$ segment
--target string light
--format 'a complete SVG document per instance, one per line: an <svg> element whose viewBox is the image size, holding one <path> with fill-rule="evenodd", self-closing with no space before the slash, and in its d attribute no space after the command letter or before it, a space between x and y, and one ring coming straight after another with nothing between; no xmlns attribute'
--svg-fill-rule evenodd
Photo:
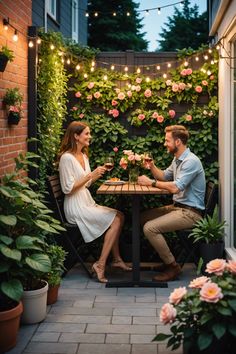
<svg viewBox="0 0 236 354"><path fill-rule="evenodd" d="M52 50L56 49L55 48L55 47L52 43L50 46L51 51Z"/></svg>
<svg viewBox="0 0 236 354"><path fill-rule="evenodd" d="M160 6L157 10L158 15L162 14L161 13L161 9Z"/></svg>
<svg viewBox="0 0 236 354"><path fill-rule="evenodd" d="M124 71L127 72L128 72L128 68L129 67L125 66Z"/></svg>
<svg viewBox="0 0 236 354"><path fill-rule="evenodd" d="M188 61L185 61L184 64L185 68L186 67L189 65Z"/></svg>
<svg viewBox="0 0 236 354"><path fill-rule="evenodd" d="M15 30L13 37L13 41L17 42L18 40L18 33L16 29Z"/></svg>
<svg viewBox="0 0 236 354"><path fill-rule="evenodd" d="M140 67L139 69L138 67L136 72L139 74L141 72Z"/></svg>
<svg viewBox="0 0 236 354"><path fill-rule="evenodd" d="M30 40L28 44L28 45L30 48L34 47L34 44L32 40Z"/></svg>
<svg viewBox="0 0 236 354"><path fill-rule="evenodd" d="M37 44L41 44L41 39L39 37L37 40Z"/></svg>
<svg viewBox="0 0 236 354"><path fill-rule="evenodd" d="M80 70L80 68L81 68L79 64L76 65L76 70Z"/></svg>
<svg viewBox="0 0 236 354"><path fill-rule="evenodd" d="M114 70L115 68L115 66L113 65L111 65L111 70Z"/></svg>

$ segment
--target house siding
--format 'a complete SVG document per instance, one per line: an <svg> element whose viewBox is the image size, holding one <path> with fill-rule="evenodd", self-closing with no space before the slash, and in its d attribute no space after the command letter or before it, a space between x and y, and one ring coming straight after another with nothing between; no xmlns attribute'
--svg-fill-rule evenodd
<svg viewBox="0 0 236 354"><path fill-rule="evenodd" d="M32 0L9 0L0 2L0 16L1 20L0 27L0 47L3 45L7 45L14 53L15 57L13 62L8 62L5 71L0 73L0 178L5 174L10 172L15 168L14 159L18 154L20 152L27 152L27 145L28 127L27 129L28 101L27 91L28 83L28 71L27 67L28 61L28 41L27 36L28 26L30 26L32 21ZM2 101L7 88L13 88L18 87L23 95L23 116L18 125L9 126L7 122L7 113ZM14 33L14 29L9 27L7 31L4 30L2 22L3 18L9 18L10 22L19 32L19 38L17 42L13 42L12 37Z"/></svg>

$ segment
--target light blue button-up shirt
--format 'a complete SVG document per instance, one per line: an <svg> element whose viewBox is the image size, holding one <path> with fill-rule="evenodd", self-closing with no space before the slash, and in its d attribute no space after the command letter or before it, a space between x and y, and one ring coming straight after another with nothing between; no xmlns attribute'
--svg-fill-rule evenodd
<svg viewBox="0 0 236 354"><path fill-rule="evenodd" d="M200 159L187 148L178 159L174 158L171 164L164 172L164 176L165 180L169 181L173 181L176 185L180 192L173 195L173 201L181 203L199 209L204 210L205 208L204 200L205 196L205 190L206 186L204 170Z"/></svg>

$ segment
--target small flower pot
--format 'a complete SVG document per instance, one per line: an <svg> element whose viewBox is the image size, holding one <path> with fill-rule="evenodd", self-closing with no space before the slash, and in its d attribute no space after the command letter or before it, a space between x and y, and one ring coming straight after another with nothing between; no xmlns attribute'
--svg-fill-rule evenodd
<svg viewBox="0 0 236 354"><path fill-rule="evenodd" d="M5 54L1 53L0 54L0 72L4 72L7 64L8 62L8 58Z"/></svg>
<svg viewBox="0 0 236 354"><path fill-rule="evenodd" d="M60 285L59 283L58 285L52 286L49 285L47 296L47 305L51 305L55 303L56 303L56 302L58 298L58 292Z"/></svg>
<svg viewBox="0 0 236 354"><path fill-rule="evenodd" d="M8 124L11 125L18 125L19 122L21 118L20 119L20 115L19 112L16 112L10 111L8 114L7 120L8 118Z"/></svg>

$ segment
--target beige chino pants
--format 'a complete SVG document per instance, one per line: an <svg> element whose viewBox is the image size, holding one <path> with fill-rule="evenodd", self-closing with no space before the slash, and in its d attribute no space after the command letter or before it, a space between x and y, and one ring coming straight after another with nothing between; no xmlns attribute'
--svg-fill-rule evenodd
<svg viewBox="0 0 236 354"><path fill-rule="evenodd" d="M171 232L184 229L191 228L197 221L201 219L201 216L191 210L175 207L174 208L173 204L165 206L148 210L141 213L141 223L143 226L143 230L145 235L160 257L165 264L169 264L174 263L175 259L168 246L162 233Z"/></svg>

